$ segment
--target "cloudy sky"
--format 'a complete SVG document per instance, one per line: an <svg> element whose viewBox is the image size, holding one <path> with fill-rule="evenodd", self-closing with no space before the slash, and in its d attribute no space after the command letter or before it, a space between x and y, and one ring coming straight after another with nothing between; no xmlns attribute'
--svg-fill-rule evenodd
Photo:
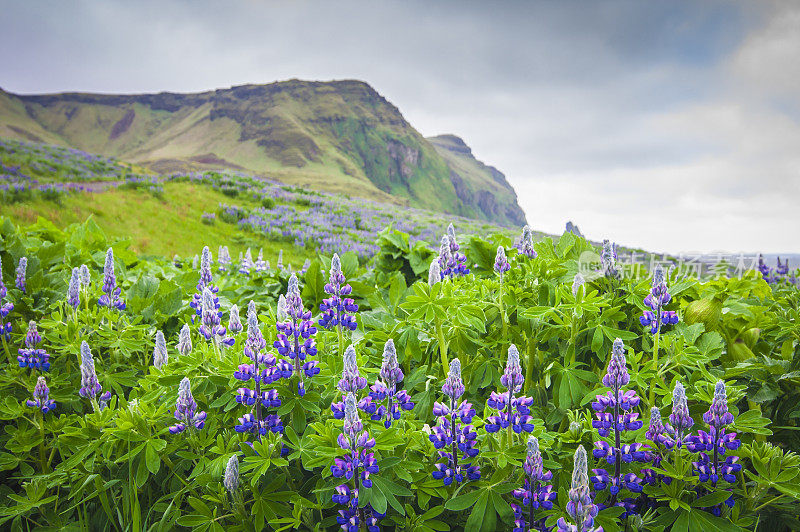
<svg viewBox="0 0 800 532"><path fill-rule="evenodd" d="M674 252L726 250L800 253L800 1L737 1L485 2L481 1L311 2L98 1L50 2L0 0L0 86L11 92L34 93L73 90L107 92L193 91L294 78L325 80L355 78L369 82L400 109L411 124L426 135L452 132L463 137L479 158L505 172L515 189L533 228L557 233L572 219L591 239L611 238L624 244Z"/></svg>

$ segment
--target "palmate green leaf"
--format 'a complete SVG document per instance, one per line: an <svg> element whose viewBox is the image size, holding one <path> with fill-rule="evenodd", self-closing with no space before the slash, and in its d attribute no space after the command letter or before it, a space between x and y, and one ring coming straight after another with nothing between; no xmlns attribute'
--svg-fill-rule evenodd
<svg viewBox="0 0 800 532"><path fill-rule="evenodd" d="M470 531L487 530L496 530L496 514L492 507L491 511L487 511L491 494L487 491L479 491L479 496L466 522L466 530Z"/></svg>
<svg viewBox="0 0 800 532"><path fill-rule="evenodd" d="M472 506L479 499L483 492L482 490L475 490L465 494L459 495L450 499L445 502L444 507L449 510L458 511L464 510Z"/></svg>

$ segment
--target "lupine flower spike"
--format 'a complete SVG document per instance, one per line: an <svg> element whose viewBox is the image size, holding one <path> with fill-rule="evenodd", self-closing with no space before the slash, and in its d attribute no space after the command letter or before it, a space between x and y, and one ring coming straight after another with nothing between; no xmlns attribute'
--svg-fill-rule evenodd
<svg viewBox="0 0 800 532"><path fill-rule="evenodd" d="M159 330L156 334L153 358L153 364L155 368L160 369L168 363L168 355L165 338L163 332Z"/></svg>
<svg viewBox="0 0 800 532"><path fill-rule="evenodd" d="M325 292L331 296L323 300L320 305L321 315L319 322L320 326L326 328L336 327L340 330L347 329L354 331L358 325L353 314L358 311L358 306L352 298L348 297L352 292L352 287L346 283L346 279L341 267L341 263L338 254L334 254L331 262L330 277L324 288Z"/></svg>
<svg viewBox="0 0 800 532"><path fill-rule="evenodd" d="M537 254L533 246L533 239L532 232L529 226L525 225L523 228L521 236L516 246L519 253L530 259L536 258Z"/></svg>
<svg viewBox="0 0 800 532"><path fill-rule="evenodd" d="M351 392L347 392L344 400L343 413L343 429L337 440L339 446L345 453L343 458L336 458L330 469L333 476L347 481L354 480L353 489L346 483L336 487L332 500L338 504L344 505L345 509L339 511L337 518L342 530L349 532L359 532L363 523L369 532L379 532L378 521L386 515L380 514L369 505L359 509L358 498L361 489L373 487L370 475L379 473L377 461L370 450L375 446L375 441L364 427L359 417L356 396Z"/></svg>
<svg viewBox="0 0 800 532"><path fill-rule="evenodd" d="M98 410L102 410L111 398L111 392L109 391L102 393L98 400L97 396L103 390L97 378L93 356L89 346L86 341L83 341L80 349L81 363L80 367L81 375L81 387L79 391L79 395L85 398L89 398L92 402L94 407L95 401L99 401L97 407Z"/></svg>
<svg viewBox="0 0 800 532"><path fill-rule="evenodd" d="M312 313L304 309L296 274L292 274L289 280L287 293L285 299L285 309L287 316L286 321L275 323L278 331L277 338L273 345L281 356L288 356L289 360L283 360L280 365L298 377L298 394L302 397L305 393L304 377L311 378L320 372L317 361L306 360L307 357L316 356L317 350L313 336L318 332L311 319Z"/></svg>
<svg viewBox="0 0 800 532"><path fill-rule="evenodd" d="M49 389L43 376L39 376L33 392L33 400L26 400L26 406L41 410L44 415L56 408L56 401L49 399Z"/></svg>
<svg viewBox="0 0 800 532"><path fill-rule="evenodd" d="M178 396L174 415L177 423L168 429L170 433L175 434L181 433L187 429L203 429L207 415L205 412L197 412L197 405L191 392L191 387L189 379L185 377L180 381Z"/></svg>
<svg viewBox="0 0 800 532"><path fill-rule="evenodd" d="M521 505L511 504L515 517L513 532L542 531L548 530L545 526L545 516L535 519L535 512L539 509L549 510L553 508L553 503L557 498L557 494L553 489L553 485L545 484L552 479L552 472L544 470L542 456L540 451L538 439L530 435L527 442L527 452L524 466L525 476L522 487L513 491L514 497L521 501Z"/></svg>
<svg viewBox="0 0 800 532"><path fill-rule="evenodd" d="M213 342L217 345L223 345L230 346L234 344L235 340L231 337L225 337L226 333L226 328L221 323L221 311L219 311L219 304L218 299L208 286L204 288L202 302L202 322L199 328L199 332L208 340Z"/></svg>
<svg viewBox="0 0 800 532"><path fill-rule="evenodd" d="M580 288L585 286L585 279L579 271L574 277L572 286L572 290L573 296L577 297Z"/></svg>
<svg viewBox="0 0 800 532"><path fill-rule="evenodd" d="M477 433L470 423L476 414L471 404L465 401L458 402L464 393L465 389L461 376L461 366L459 358L451 360L448 374L441 390L448 400L448 405L438 402L434 402L433 413L438 419L438 424L433 428L429 438L443 461L437 464L432 475L434 479L441 480L445 486L449 486L454 480L459 483L465 480L480 480L480 471L478 467L463 461L473 459L479 452L476 446Z"/></svg>
<svg viewBox="0 0 800 532"><path fill-rule="evenodd" d="M227 463L223 478L223 484L230 494L235 497L239 486L239 464L237 455L233 455Z"/></svg>
<svg viewBox="0 0 800 532"><path fill-rule="evenodd" d="M380 373L380 380L376 380L375 384L370 387L369 397L367 399L368 407L361 408L371 414L371 419L375 421L383 420L385 428L390 428L393 422L400 419L402 411L409 411L415 406L406 390L396 390L397 386L403 379L404 375L398 363L394 341L390 339L385 343ZM377 404L385 400L387 401L386 406Z"/></svg>
<svg viewBox="0 0 800 532"><path fill-rule="evenodd" d="M431 288L436 284L440 282L442 278L440 266L438 259L434 259L431 263L429 268L428 279L428 283Z"/></svg>
<svg viewBox="0 0 800 532"><path fill-rule="evenodd" d="M229 324L228 328L228 332L232 335L237 335L243 330L243 326L240 319L239 313L239 309L237 305L233 305L230 310Z"/></svg>
<svg viewBox="0 0 800 532"><path fill-rule="evenodd" d="M490 433L497 432L504 428L509 428L509 439L506 444L511 445L511 431L517 434L524 432L532 432L534 428L533 420L530 414L530 407L533 402L533 398L524 396L514 397L521 390L524 380L518 350L512 343L509 348L505 370L501 378L501 383L508 390L504 393L491 392L490 398L487 402L487 407L498 410L498 414L486 418L485 429Z"/></svg>
<svg viewBox="0 0 800 532"><path fill-rule="evenodd" d="M690 428L695 424L689 413L685 390L681 382L677 380L673 392L673 403L672 412L669 417L669 424L665 427L671 438L673 443L679 447L683 446L687 442L687 438Z"/></svg>
<svg viewBox="0 0 800 532"><path fill-rule="evenodd" d="M597 429L601 438L613 437L611 444L604 439L596 441L593 455L595 459L602 459L615 467L611 473L604 469L593 469L592 481L596 491L608 489L611 495L610 503L625 507L626 514L632 510L632 502L628 500L617 503L618 495L623 488L635 493L642 492L641 480L634 472L623 475L622 464L634 461L647 462L649 457L642 443L622 444L623 432L639 430L644 424L639 418L639 414L633 411L641 401L634 390L626 391L622 388L631 381L627 370L624 344L619 338L614 341L611 356L606 374L602 380L603 385L612 389L605 394L596 396L597 401L592 403L597 419L592 422L593 427Z"/></svg>
<svg viewBox="0 0 800 532"><path fill-rule="evenodd" d="M104 268L104 281L102 289L104 293L98 300L99 305L118 310L125 310L125 301L120 298L121 288L117 286L117 282L115 274L114 257L112 248L108 248Z"/></svg>
<svg viewBox="0 0 800 532"><path fill-rule="evenodd" d="M31 320L25 338L25 347L18 349L18 355L17 360L21 368L35 369L44 372L50 370L49 355L44 349L36 347L43 340L38 331L36 322Z"/></svg>
<svg viewBox="0 0 800 532"><path fill-rule="evenodd" d="M644 304L652 310L645 311L640 318L642 326L649 327L652 334L658 333L663 325L678 324L678 317L675 311L665 311L664 306L671 300L671 296L668 291L663 268L659 264L654 271L651 291L644 300Z"/></svg>
<svg viewBox="0 0 800 532"><path fill-rule="evenodd" d="M15 285L19 289L24 293L26 292L26 279L27 265L28 261L27 257L21 257L19 260L18 266L16 270L16 274Z"/></svg>
<svg viewBox="0 0 800 532"><path fill-rule="evenodd" d="M616 266L617 255L616 250L616 246L607 239L603 240L603 246L601 254L601 263L603 275L608 278L612 279L619 276L619 272Z"/></svg>
<svg viewBox="0 0 800 532"><path fill-rule="evenodd" d="M447 234L453 265L452 264L450 275L453 276L464 276L469 274L470 272L466 265L466 255L459 253L460 247L456 239L454 227L452 223L448 226Z"/></svg>
<svg viewBox="0 0 800 532"><path fill-rule="evenodd" d="M87 264L82 264L79 269L79 276L80 280L81 288L85 290L89 288L91 281L91 276Z"/></svg>
<svg viewBox="0 0 800 532"><path fill-rule="evenodd" d="M211 253L207 245L202 249L202 257L200 263L200 277L196 286L197 290L190 302L190 306L196 310L196 315L202 317L203 293L207 287L213 294L218 293L218 289L213 283L213 277L211 268L212 260Z"/></svg>
<svg viewBox="0 0 800 532"><path fill-rule="evenodd" d="M2 280L2 264L0 261L0 336L9 341L12 329L12 326L10 322L5 322L6 318L15 306L10 302L3 303L3 300L7 294L7 289Z"/></svg>
<svg viewBox="0 0 800 532"><path fill-rule="evenodd" d="M179 338L177 348L180 355L185 356L192 352L192 348L191 331L188 324L184 324L179 334Z"/></svg>
<svg viewBox="0 0 800 532"><path fill-rule="evenodd" d="M589 486L587 467L587 453L582 445L576 449L574 457L574 468L572 478L571 487L568 493L569 501L566 506L566 511L575 524L569 524L563 517L558 519L556 524L558 532L602 532L602 527L593 528L594 520L599 510L598 506L593 503Z"/></svg>
<svg viewBox="0 0 800 532"><path fill-rule="evenodd" d="M256 260L254 264L254 268L256 272L260 272L264 271L268 269L267 265L263 258L263 249L259 249L258 255Z"/></svg>
<svg viewBox="0 0 800 532"><path fill-rule="evenodd" d="M507 259L504 247L502 246L498 246L494 266L494 270L500 275L501 281L504 273L510 269L510 265Z"/></svg>
<svg viewBox="0 0 800 532"><path fill-rule="evenodd" d="M80 305L80 290L81 286L78 268L73 268L68 286L67 299L68 304L77 310Z"/></svg>
<svg viewBox="0 0 800 532"><path fill-rule="evenodd" d="M7 294L7 289L3 281L2 274L2 260L0 260L0 300L2 300Z"/></svg>

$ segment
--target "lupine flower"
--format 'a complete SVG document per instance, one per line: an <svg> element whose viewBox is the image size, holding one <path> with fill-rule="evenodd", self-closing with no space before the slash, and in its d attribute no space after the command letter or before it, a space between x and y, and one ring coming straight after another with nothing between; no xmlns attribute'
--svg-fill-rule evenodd
<svg viewBox="0 0 800 532"><path fill-rule="evenodd" d="M442 391L449 400L449 406L438 402L434 402L433 413L438 419L437 425L433 428L429 438L443 461L437 464L432 475L434 479L441 480L445 486L449 486L454 480L459 483L465 480L480 480L480 471L478 467L462 461L474 458L479 452L476 447L477 433L470 423L475 414L471 404L465 401L458 403L465 390L461 375L461 365L458 358L451 360L448 374L442 387ZM461 451L461 463L459 459L459 451Z"/></svg>
<svg viewBox="0 0 800 532"><path fill-rule="evenodd" d="M211 268L212 258L208 246L205 246L202 251L202 258L200 264L200 277L196 286L197 290L190 302L190 306L196 310L197 317L202 315L202 299L204 290L207 288L214 294L218 293L218 289L213 283L213 278Z"/></svg>
<svg viewBox="0 0 800 532"><path fill-rule="evenodd" d="M79 269L73 267L68 287L67 297L67 301L69 305L76 309L80 306L80 287L81 285L79 275Z"/></svg>
<svg viewBox="0 0 800 532"><path fill-rule="evenodd" d="M535 520L534 515L536 509L552 510L553 503L557 498L557 493L553 490L553 486L545 483L552 479L552 472L543 470L543 461L537 437L529 436L527 443L527 450L526 457L523 467L526 474L522 487L513 491L513 496L521 501L521 505L511 504L515 517L513 532L523 532L536 530L545 531L545 516Z"/></svg>
<svg viewBox="0 0 800 532"><path fill-rule="evenodd" d="M10 302L2 303L3 296L0 296L0 335L4 336L6 340L10 340L12 328L11 322L5 322L5 320L10 313L14 309L14 305ZM2 287L4 291L6 287ZM0 280L0 286L2 283Z"/></svg>
<svg viewBox="0 0 800 532"><path fill-rule="evenodd" d="M207 415L204 411L197 412L197 405L191 392L191 387L189 379L185 377L180 381L179 390L174 416L177 421L175 425L169 427L169 432L173 434L177 434L182 432L187 429L203 429Z"/></svg>
<svg viewBox="0 0 800 532"><path fill-rule="evenodd" d="M168 363L168 355L165 338L163 332L159 330L156 334L153 358L153 364L158 370Z"/></svg>
<svg viewBox="0 0 800 532"><path fill-rule="evenodd" d="M367 379L361 376L357 364L356 353L354 348L351 344L345 351L343 358L344 363L343 368L342 378L337 385L338 389L344 393L351 392L355 393L362 389L366 388L367 384Z"/></svg>
<svg viewBox="0 0 800 532"><path fill-rule="evenodd" d="M223 478L223 484L228 491L233 495L236 493L239 485L239 468L238 457L234 454L227 463Z"/></svg>
<svg viewBox="0 0 800 532"><path fill-rule="evenodd" d="M725 427L734 422L734 416L728 411L726 387L723 381L718 381L715 386L715 390L711 406L703 416L703 420L709 426L709 432L699 430L697 435L688 437L686 446L690 451L699 453L698 460L693 465L701 483L710 481L714 487L721 479L733 484L736 480L735 474L741 470L741 465L737 463L739 457L733 456L725 457L726 451L739 449L741 441L736 438L736 432L726 433ZM731 496L729 505L733 507L733 500ZM721 462L720 457L724 458Z"/></svg>
<svg viewBox="0 0 800 532"><path fill-rule="evenodd" d="M192 350L191 332L188 324L184 324L179 334L179 339L177 347L179 353L183 356L190 354Z"/></svg>
<svg viewBox="0 0 800 532"><path fill-rule="evenodd" d="M492 392L486 406L498 410L498 414L486 418L485 428L490 434L510 426L513 431L518 434L522 432L532 432L534 428L533 419L530 415L530 407L534 400L529 397L515 397L514 394L520 391L524 382L524 378L520 364L519 354L516 346L512 344L509 348L506 367L501 379L501 384L508 389L505 393Z"/></svg>
<svg viewBox="0 0 800 532"><path fill-rule="evenodd" d="M603 274L608 278L618 278L619 272L616 267L617 254L616 252L615 245L611 243L607 238L603 242L603 248L601 254L601 262Z"/></svg>
<svg viewBox="0 0 800 532"><path fill-rule="evenodd" d="M277 358L272 353L261 353L266 347L266 342L259 327L255 302L251 301L248 306L247 319L247 338L244 345L244 353L252 363L241 364L234 373L235 378L246 383L252 378L255 386L251 389L243 387L238 389L237 402L246 406L253 406L252 411L239 418L240 424L235 426L236 432L248 432L254 434L259 439L269 431L276 433L283 432L283 427L280 417L276 414L266 415L262 408L277 408L282 404L275 389L263 390L262 385L268 385L283 377L277 365Z"/></svg>
<svg viewBox="0 0 800 532"><path fill-rule="evenodd" d="M228 330L232 335L236 335L242 331L243 329L239 314L239 309L237 305L233 305L230 310L230 314Z"/></svg>
<svg viewBox="0 0 800 532"><path fill-rule="evenodd" d="M518 252L530 259L536 258L537 254L533 246L533 241L532 232L529 226L525 225L523 228L521 236L517 246Z"/></svg>
<svg viewBox="0 0 800 532"><path fill-rule="evenodd" d="M301 268L300 272L301 274L305 274L309 268L311 264L310 259L306 258Z"/></svg>
<svg viewBox="0 0 800 532"><path fill-rule="evenodd" d="M576 524L568 524L564 518L559 518L556 524L559 532L602 532L602 527L593 528L594 520L599 510L598 506L593 503L589 486L587 467L587 456L584 448L581 444L576 450L574 457L574 467L571 486L568 494L569 498L566 508L568 514Z"/></svg>
<svg viewBox="0 0 800 532"><path fill-rule="evenodd" d="M91 279L90 272L87 265L84 264L80 266L79 271L80 283L82 288L87 290L90 285Z"/></svg>
<svg viewBox="0 0 800 532"><path fill-rule="evenodd" d="M289 280L287 293L285 300L287 319L286 321L276 323L278 334L274 346L282 356L288 356L289 360L283 362L292 368L292 373L298 377L298 394L302 397L305 393L304 377L311 378L320 372L317 361L306 361L307 357L316 356L317 350L313 336L318 331L311 320L312 313L304 309L296 275L292 274Z"/></svg>
<svg viewBox="0 0 800 532"><path fill-rule="evenodd" d="M263 248L259 250L256 261L255 260L254 267L255 271L258 272L264 271L268 269L268 267L263 258Z"/></svg>
<svg viewBox="0 0 800 532"><path fill-rule="evenodd" d="M30 321L25 340L25 347L18 349L18 355L17 359L20 367L23 368L36 369L43 372L50 370L49 355L44 349L36 347L43 340L38 331L36 321Z"/></svg>
<svg viewBox="0 0 800 532"><path fill-rule="evenodd" d="M573 296L577 297L578 292L581 287L585 285L585 279L579 271L574 277L572 286L572 290Z"/></svg>
<svg viewBox="0 0 800 532"><path fill-rule="evenodd" d="M663 310L663 308L671 299L665 280L663 268L659 265L654 271L653 280L651 291L644 300L644 304L649 307L652 311L645 311L640 318L641 326L650 327L652 335L658 333L663 325L675 324L678 323L678 317L676 312Z"/></svg>
<svg viewBox="0 0 800 532"><path fill-rule="evenodd" d="M442 237L440 246L438 259L441 277L443 279L447 276L451 276L452 270L454 263L450 249L449 239L446 235Z"/></svg>
<svg viewBox="0 0 800 532"><path fill-rule="evenodd" d="M222 313L218 310L219 306L218 298L213 293L209 287L205 287L203 292L202 305L202 322L199 328L199 332L208 340L220 344L228 346L233 345L235 340L231 337L225 338L226 328L221 323L221 317Z"/></svg>
<svg viewBox="0 0 800 532"><path fill-rule="evenodd" d="M253 268L253 261L251 252L250 248L247 248L245 255L242 257L240 252L240 264L239 273L246 275L250 275L250 269Z"/></svg>
<svg viewBox="0 0 800 532"><path fill-rule="evenodd" d="M397 385L405 377L399 365L393 340L388 339L384 347L383 359L379 375L381 380L376 380L375 384L370 387L370 391L365 406L358 405L370 414L372 420L377 421L384 420L385 429L391 427L392 422L400 419L403 410L407 411L413 409L414 404L405 390L396 391ZM376 404L387 399L386 406Z"/></svg>
<svg viewBox="0 0 800 532"><path fill-rule="evenodd" d="M2 277L2 262L0 259L0 300L2 300L7 294L7 289L5 285L4 284Z"/></svg>
<svg viewBox="0 0 800 532"><path fill-rule="evenodd" d="M85 398L89 398L94 401L102 390L102 387L98 381L95 369L94 360L90 348L86 341L83 341L81 345L81 364L80 368L81 374L81 387L79 391L79 395ZM99 409L102 410L111 397L111 392L107 391L99 396Z"/></svg>
<svg viewBox="0 0 800 532"><path fill-rule="evenodd" d="M495 259L494 270L500 275L501 279L504 273L510 269L510 265L506 257L505 250L503 246L498 246Z"/></svg>
<svg viewBox="0 0 800 532"><path fill-rule="evenodd" d="M277 321L286 321L289 317L286 311L286 299L284 294L281 294L278 299L276 317L277 315Z"/></svg>
<svg viewBox="0 0 800 532"><path fill-rule="evenodd" d="M358 327L353 314L359 310L353 299L348 297L352 292L352 287L346 281L338 254L334 254L332 259L329 280L323 290L332 297L324 299L320 305L321 315L319 322L320 326L326 328L336 327L353 331Z"/></svg>
<svg viewBox="0 0 800 532"><path fill-rule="evenodd" d="M120 311L125 309L125 303L120 297L121 291L121 287L117 287L117 283L114 268L114 262L113 249L109 248L106 254L106 258L104 268L104 283L102 289L104 293L99 299L98 304L106 307L115 309Z"/></svg>
<svg viewBox="0 0 800 532"><path fill-rule="evenodd" d="M282 270L284 269L283 260L283 249L279 250L278 257L276 262L276 266L278 270Z"/></svg>
<svg viewBox="0 0 800 532"><path fill-rule="evenodd" d="M669 424L666 428L673 440L675 445L681 447L686 441L686 437L694 422L689 413L685 391L681 382L677 380L673 392L673 405L672 412L669 417Z"/></svg>
<svg viewBox="0 0 800 532"><path fill-rule="evenodd" d="M457 275L462 276L468 275L470 272L466 265L466 256L459 253L460 247L457 242L453 225L451 223L448 227L447 235L449 243L451 257L452 261L451 270L448 274L452 277Z"/></svg>
<svg viewBox="0 0 800 532"><path fill-rule="evenodd" d="M434 259L431 263L429 268L428 279L428 283L430 287L431 287L440 282L442 278L440 267L438 259Z"/></svg>
<svg viewBox="0 0 800 532"><path fill-rule="evenodd" d="M647 453L654 468L660 468L663 457L662 449L671 449L675 442L669 433L668 426L664 424L659 407L652 407L650 417L648 428L644 437L653 443L651 447L653 452ZM642 478L642 483L652 485L660 483L670 484L672 480L671 477L658 473L654 470L649 468L644 468L639 471Z"/></svg>
<svg viewBox="0 0 800 532"><path fill-rule="evenodd" d="M27 407L37 408L41 410L44 415L56 408L56 401L49 399L49 389L45 379L43 376L39 376L33 392L33 400L27 400L26 403Z"/></svg>
<svg viewBox="0 0 800 532"><path fill-rule="evenodd" d="M199 258L197 254L195 254L192 260L192 268L193 270L197 270L199 263Z"/></svg>
<svg viewBox="0 0 800 532"><path fill-rule="evenodd" d="M344 484L337 486L332 499L335 503L344 505L345 509L339 511L337 521L343 530L350 532L357 532L363 523L370 532L380 530L376 523L386 515L380 514L369 505L359 509L358 500L360 489L373 487L370 475L379 473L377 461L370 450L375 446L375 441L364 428L359 416L356 398L352 392L347 392L344 402L343 429L337 440L340 447L345 453L344 458L336 458L330 469L333 476L347 481L354 480L354 488Z"/></svg>
<svg viewBox="0 0 800 532"><path fill-rule="evenodd" d="M15 285L19 289L24 293L26 290L26 280L27 264L28 260L27 257L20 257L16 271Z"/></svg>
<svg viewBox="0 0 800 532"><path fill-rule="evenodd" d="M624 344L618 337L613 343L612 352L606 374L602 380L604 386L611 388L605 395L596 395L597 401L592 403L592 407L596 412L597 419L592 422L601 437L609 437L612 430L614 441L610 444L604 440L596 441L593 456L597 459L603 459L609 464L614 466L614 470L611 474L604 469L593 469L592 481L596 490L608 489L611 494L611 505L617 503L617 497L621 489L625 488L634 493L642 492L641 479L633 473L622 475L622 463L649 461L649 456L644 450L644 445L639 443L623 444L621 438L623 432L639 430L643 425L638 413L631 411L641 402L634 390L624 391L623 387L631 381L627 369ZM628 510L627 500L618 504Z"/></svg>
<svg viewBox="0 0 800 532"><path fill-rule="evenodd" d="M231 263L230 253L227 246L219 246L218 251L218 268L220 272L227 272L228 268Z"/></svg>

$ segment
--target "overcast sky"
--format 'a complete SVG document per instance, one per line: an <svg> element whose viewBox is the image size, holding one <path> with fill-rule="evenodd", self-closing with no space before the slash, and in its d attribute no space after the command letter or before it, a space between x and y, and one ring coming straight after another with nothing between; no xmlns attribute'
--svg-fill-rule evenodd
<svg viewBox="0 0 800 532"><path fill-rule="evenodd" d="M143 1L49 2L0 0L0 87L18 93L73 91L124 92L195 91L294 78L322 80L353 78L367 81L399 108L410 123L425 135L453 133L463 137L477 157L507 174L534 229L560 233L570 219L591 239L611 238L623 244L673 252L725 250L800 253L800 2L752 1L505 2L463 1L265 2Z"/></svg>

